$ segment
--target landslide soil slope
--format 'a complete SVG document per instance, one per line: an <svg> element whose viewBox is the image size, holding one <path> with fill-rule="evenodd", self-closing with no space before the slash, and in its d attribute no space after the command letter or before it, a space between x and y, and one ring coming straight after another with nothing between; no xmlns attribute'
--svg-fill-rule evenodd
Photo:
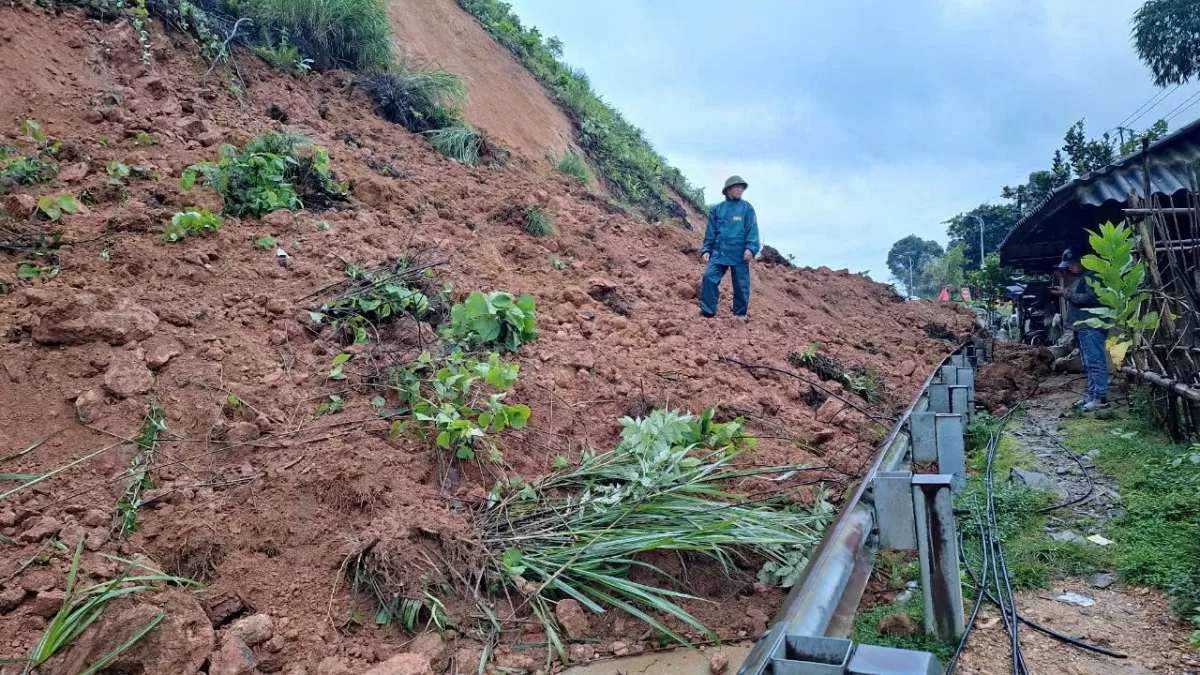
<svg viewBox="0 0 1200 675"><path fill-rule="evenodd" d="M750 431L764 435L752 462L828 464L831 479L858 472L881 433L862 414L833 403L806 405L797 380L723 364L720 355L786 367L786 354L815 342L846 365L873 366L886 378L891 408L902 406L949 348L922 330L933 321L967 333L971 316L932 303L900 303L887 288L846 272L755 266L752 322L698 319L695 306L699 235L668 223L646 224L566 180L515 161L503 169L467 168L438 156L423 139L375 117L367 100L338 74L292 77L239 54L248 91L237 100L183 38L152 28L152 60L144 67L136 35L126 23L97 24L70 10L58 16L22 6L0 8L0 143L29 148L15 133L20 120L34 118L61 144L58 180L6 196L3 228L16 231L53 230L65 235L56 278L18 281L14 270L29 252L0 251L0 275L10 292L0 296L0 440L4 460L3 472L41 474L100 450L93 458L0 502L0 531L16 543L0 545L0 642L5 656L27 654L53 608L70 560L50 543L86 540L83 575L97 580L117 571L101 552L141 557L207 584L200 596L174 592L153 597L171 616L117 672L195 673L230 619L256 610L274 618L273 638L253 648L260 672L346 672L416 648L441 667L478 658L469 603L450 608L464 630L413 643L397 627L374 627L369 606L343 583L346 557L380 537L410 565L414 584L426 571L450 578L438 544L468 530L468 510L491 488L497 468L463 464L457 485L442 486L429 447L405 434L392 440L365 395L325 378L338 346L312 332L307 314L350 261L372 265L419 250L461 294L475 289L529 292L537 296L540 339L520 349L521 382L509 399L533 407L530 429L501 436L508 474L530 478L546 471L555 455L612 446L619 416L660 406L748 415ZM216 142L238 143L279 128L308 134L329 149L333 169L353 186L354 203L342 211L273 214L262 220L228 218L220 232L168 245L158 234L174 212L193 203L219 210L219 198L207 191L180 192L177 177L188 164L217 157ZM109 528L139 426L153 400L164 408L169 434L158 447L140 529L124 540L110 540ZM783 597L776 590L753 592L751 576L732 581L695 577L685 588L724 602L692 608L727 637L759 629ZM51 225L33 218L33 195L93 194L92 207ZM557 214L558 236L536 240L500 215L535 203ZM644 640L644 625L609 614L592 620L591 633L603 640ZM160 178L111 187L103 169L110 160L155 167ZM116 607L110 625L137 624L155 611L143 602ZM500 649L497 663L533 667L540 652ZM268 233L291 255L287 266L251 242ZM602 287L627 301L627 317L588 295ZM334 392L346 397L342 412L316 418L313 411ZM520 623L503 637L505 644L545 641ZM403 177L383 177L367 161L391 162ZM287 125L271 120L271 105L287 110ZM751 482L737 487L749 493L777 486ZM137 131L149 132L155 144L136 146ZM550 255L570 264L556 270Z"/></svg>

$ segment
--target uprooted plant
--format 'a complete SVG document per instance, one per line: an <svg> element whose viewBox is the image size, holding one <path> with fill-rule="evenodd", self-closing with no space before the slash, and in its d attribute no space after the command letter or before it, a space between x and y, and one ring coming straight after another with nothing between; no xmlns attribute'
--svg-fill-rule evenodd
<svg viewBox="0 0 1200 675"><path fill-rule="evenodd" d="M433 280L437 263L425 265L417 263L411 257L400 257L373 270L354 264L348 264L344 271L348 278L337 296L310 312L310 319L317 324L327 323L347 341L364 344L370 341L368 327L376 327L405 314L415 320L435 325L441 323L446 316L448 303L446 296L450 289L448 284L436 284Z"/></svg>
<svg viewBox="0 0 1200 675"><path fill-rule="evenodd" d="M688 641L656 616L664 614L708 635L714 634L677 603L697 597L668 587L674 579L639 556L650 551L698 552L715 560L726 574L767 562L760 569L761 578L790 584L795 576L779 572L802 569L832 514L832 507L819 498L814 507L752 505L729 489L733 480L754 474L787 477L796 467L737 469L731 463L753 446L753 439L742 435L740 419L725 424L713 423L711 410L698 417L673 411L654 410L644 419L623 418L620 445L604 453L584 452L577 467L557 470L528 485L506 491L496 490L475 517L475 535L486 553L485 578L521 592L544 627L553 650L567 660L552 608L557 599L572 598L593 612L605 612L605 606L621 609L682 644ZM659 575L670 582L660 586L632 581L630 574L635 568Z"/></svg>
<svg viewBox="0 0 1200 675"><path fill-rule="evenodd" d="M393 437L410 428L420 437L427 440L432 439L444 466L449 465L443 451L460 460L471 460L481 455L490 462L502 462L502 456L490 435L508 428L521 429L525 427L531 412L529 407L521 404L511 405L504 403L505 391L516 384L519 366L502 361L496 353L489 354L485 360L469 357L457 350L438 360L428 350L410 364L389 368L386 387L397 394L400 403L412 415L409 420L398 419L393 422L390 433ZM484 393L482 383L497 391Z"/></svg>
<svg viewBox="0 0 1200 675"><path fill-rule="evenodd" d="M127 480L124 492L116 504L112 531L115 536L122 537L138 529L137 519L139 511L144 503L143 494L145 490L153 490L156 486L150 475L150 468L154 460L154 453L158 443L159 433L166 430L164 409L153 403L142 423L135 441L134 451L126 465Z"/></svg>
<svg viewBox="0 0 1200 675"><path fill-rule="evenodd" d="M258 137L246 144L242 151L227 143L221 146L218 162L202 162L188 167L181 175L180 186L189 191L198 181L220 193L224 201L224 212L229 215L259 217L278 210L307 208L313 210L324 210L347 201L348 185L338 180L330 168L327 150L303 135L273 132Z"/></svg>
<svg viewBox="0 0 1200 675"><path fill-rule="evenodd" d="M847 369L836 360L818 351L819 343L814 343L800 352L793 352L788 355L788 362L795 367L809 369L823 381L838 381L849 391L858 395L869 403L878 403L886 392L886 383L879 371L872 366L858 366Z"/></svg>
<svg viewBox="0 0 1200 675"><path fill-rule="evenodd" d="M515 297L510 293L500 291L488 293L477 291L470 294L463 303L455 304L451 309L449 325L443 327L442 334L447 341L467 349L493 349L503 352L516 352L521 344L537 339L536 322L536 304L532 295L527 293Z"/></svg>
<svg viewBox="0 0 1200 675"><path fill-rule="evenodd" d="M83 544L82 540L76 546L66 581L63 604L56 614L51 618L41 636L26 659L22 675L37 672L38 667L70 645L93 623L101 616L110 601L120 597L156 590L159 583L201 587L195 580L170 575L140 563L104 554L107 559L125 564L123 569L115 578L80 589L75 588ZM101 671L155 628L166 616L165 611L161 611L145 625L138 628L120 627L129 631L129 636L119 646L79 671L79 675L91 675Z"/></svg>

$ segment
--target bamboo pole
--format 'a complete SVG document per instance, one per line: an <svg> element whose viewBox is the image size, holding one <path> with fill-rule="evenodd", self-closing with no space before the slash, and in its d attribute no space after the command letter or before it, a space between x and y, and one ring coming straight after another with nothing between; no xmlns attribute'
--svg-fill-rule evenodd
<svg viewBox="0 0 1200 675"><path fill-rule="evenodd" d="M1175 393L1184 397L1193 402L1200 402L1200 390L1193 389L1182 383L1161 374L1146 370L1142 370L1129 366L1122 366L1121 372L1138 377L1158 387Z"/></svg>

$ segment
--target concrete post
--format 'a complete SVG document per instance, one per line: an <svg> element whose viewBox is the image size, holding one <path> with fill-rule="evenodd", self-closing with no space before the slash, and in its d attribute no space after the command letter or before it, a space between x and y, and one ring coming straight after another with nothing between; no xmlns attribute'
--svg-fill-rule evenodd
<svg viewBox="0 0 1200 675"><path fill-rule="evenodd" d="M953 385L948 387L950 400L950 408L948 412L962 415L968 419L972 416L973 411L970 405L969 387L961 385Z"/></svg>
<svg viewBox="0 0 1200 675"><path fill-rule="evenodd" d="M965 450L963 417L958 414L938 414L935 418L935 430L938 473L944 475L954 476L953 487L956 492L965 482Z"/></svg>
<svg viewBox="0 0 1200 675"><path fill-rule="evenodd" d="M909 418L908 424L912 450L912 462L929 462L937 460L937 446L935 426L936 413L930 412L912 413Z"/></svg>
<svg viewBox="0 0 1200 675"><path fill-rule="evenodd" d="M941 383L931 383L928 388L929 404L929 411L936 413L951 413L949 385Z"/></svg>
<svg viewBox="0 0 1200 675"><path fill-rule="evenodd" d="M938 376L938 381L943 384L952 385L957 385L957 375L958 367L952 364L943 366L939 369Z"/></svg>
<svg viewBox="0 0 1200 675"><path fill-rule="evenodd" d="M916 542L915 519L911 491L912 473L907 471L879 472L874 479L874 497L875 517L879 532L879 548L889 550L916 550L917 546Z"/></svg>
<svg viewBox="0 0 1200 675"><path fill-rule="evenodd" d="M950 355L948 362L950 366L951 365L957 367L967 367L967 363L965 354L961 353Z"/></svg>
<svg viewBox="0 0 1200 675"><path fill-rule="evenodd" d="M957 375L957 384L968 387L968 396L969 410L974 411L975 395L975 383L974 370L970 368L959 368Z"/></svg>
<svg viewBox="0 0 1200 675"><path fill-rule="evenodd" d="M912 495L916 520L917 546L919 556L924 607L923 615L925 631L948 643L955 643L962 635L965 621L962 597L957 538L954 521L951 489L953 476L940 475L915 475L912 480Z"/></svg>

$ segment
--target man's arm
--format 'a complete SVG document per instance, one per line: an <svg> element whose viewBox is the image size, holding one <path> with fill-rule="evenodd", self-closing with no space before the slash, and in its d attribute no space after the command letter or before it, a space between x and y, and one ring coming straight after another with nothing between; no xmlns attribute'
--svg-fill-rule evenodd
<svg viewBox="0 0 1200 675"><path fill-rule="evenodd" d="M708 214L705 234L702 246L700 252L703 255L712 253L715 244L716 232L716 223L714 213L717 207L710 208Z"/></svg>
<svg viewBox="0 0 1200 675"><path fill-rule="evenodd" d="M753 207L748 207L747 222L748 226L747 231L746 248L756 257L761 249L760 239L756 215Z"/></svg>

